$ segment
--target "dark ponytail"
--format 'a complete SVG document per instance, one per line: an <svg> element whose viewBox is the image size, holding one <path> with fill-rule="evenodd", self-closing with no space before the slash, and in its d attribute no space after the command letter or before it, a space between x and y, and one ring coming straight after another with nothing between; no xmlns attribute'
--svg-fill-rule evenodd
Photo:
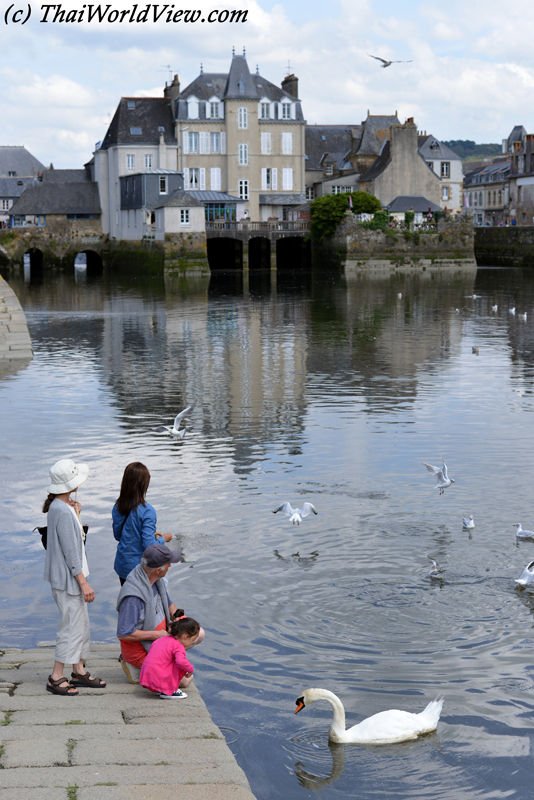
<svg viewBox="0 0 534 800"><path fill-rule="evenodd" d="M49 509L51 504L57 496L54 494L49 493L45 501L44 502L42 510L43 513L47 513Z"/></svg>
<svg viewBox="0 0 534 800"><path fill-rule="evenodd" d="M197 621L190 617L183 617L172 622L169 627L169 634L175 638L183 634L187 634L189 636L196 636L200 631L200 626Z"/></svg>

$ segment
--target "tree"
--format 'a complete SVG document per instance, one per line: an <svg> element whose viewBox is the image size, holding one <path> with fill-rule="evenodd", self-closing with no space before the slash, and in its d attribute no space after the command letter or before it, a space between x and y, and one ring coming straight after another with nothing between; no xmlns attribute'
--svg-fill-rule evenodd
<svg viewBox="0 0 534 800"><path fill-rule="evenodd" d="M338 225L344 217L345 213L350 207L349 195L352 199L352 211L357 214L364 213L373 213L381 209L381 202L371 194L359 191L355 192L348 192L342 194L326 195L313 201L310 206L311 232L313 238L318 239L333 236Z"/></svg>

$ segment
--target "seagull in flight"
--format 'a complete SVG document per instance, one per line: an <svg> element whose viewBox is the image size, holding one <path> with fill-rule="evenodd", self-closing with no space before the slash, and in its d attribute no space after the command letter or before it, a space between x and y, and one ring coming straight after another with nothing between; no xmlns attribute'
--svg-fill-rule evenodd
<svg viewBox="0 0 534 800"><path fill-rule="evenodd" d="M442 468L437 467L423 462L429 472L433 473L436 477L436 487L434 488L439 488L440 492L440 495L442 495L445 489L455 482L454 480L449 478L447 472L447 467L443 460L443 455L442 458Z"/></svg>
<svg viewBox="0 0 534 800"><path fill-rule="evenodd" d="M290 518L290 522L299 525L301 520L313 512L316 516L318 513L313 504L306 502L303 504L302 509L292 507L288 502L285 502L271 512L275 514L281 511Z"/></svg>
<svg viewBox="0 0 534 800"><path fill-rule="evenodd" d="M383 67L381 68L386 68L390 66L391 64L396 63L412 63L412 60L406 61L398 61L388 60L390 61L375 56L371 54L367 54L371 57L382 62L381 66Z"/></svg>
<svg viewBox="0 0 534 800"><path fill-rule="evenodd" d="M521 586L526 586L534 582L534 560L525 567L519 578L514 582Z"/></svg>
<svg viewBox="0 0 534 800"><path fill-rule="evenodd" d="M534 538L534 531L523 530L520 522L513 525L516 527L516 536L519 538Z"/></svg>
<svg viewBox="0 0 534 800"><path fill-rule="evenodd" d="M186 431L185 427L181 429L180 427L182 419L189 413L193 406L188 406L176 416L172 427L166 426L159 426L153 429L161 433L167 433L176 441L178 438L182 440Z"/></svg>

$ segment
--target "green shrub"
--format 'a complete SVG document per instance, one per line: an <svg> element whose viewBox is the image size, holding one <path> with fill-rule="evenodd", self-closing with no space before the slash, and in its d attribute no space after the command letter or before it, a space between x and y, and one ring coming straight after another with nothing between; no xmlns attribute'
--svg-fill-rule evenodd
<svg viewBox="0 0 534 800"><path fill-rule="evenodd" d="M360 226L366 229L373 230L385 230L387 226L388 219L388 215L387 211L381 210L375 212L374 219L367 222L360 223Z"/></svg>
<svg viewBox="0 0 534 800"><path fill-rule="evenodd" d="M371 194L364 192L348 192L343 194L331 195L326 195L313 201L310 206L311 230L312 238L317 239L333 236L338 225L343 219L346 211L350 208L349 196L352 196L352 210L354 214L367 213L374 213L381 209L380 201Z"/></svg>
<svg viewBox="0 0 534 800"><path fill-rule="evenodd" d="M407 228L414 222L415 214L415 212L411 211L406 211L405 214L405 223Z"/></svg>

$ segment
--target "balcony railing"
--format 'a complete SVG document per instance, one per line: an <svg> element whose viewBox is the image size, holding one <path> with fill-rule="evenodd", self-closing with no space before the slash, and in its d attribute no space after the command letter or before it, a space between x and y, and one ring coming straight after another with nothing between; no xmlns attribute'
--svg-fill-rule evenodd
<svg viewBox="0 0 534 800"><path fill-rule="evenodd" d="M250 231L274 231L305 232L309 231L310 227L310 222L306 220L294 221L281 221L277 220L261 221L257 222L253 221L242 222L228 221L210 221L206 222L206 230L230 230L247 232Z"/></svg>

